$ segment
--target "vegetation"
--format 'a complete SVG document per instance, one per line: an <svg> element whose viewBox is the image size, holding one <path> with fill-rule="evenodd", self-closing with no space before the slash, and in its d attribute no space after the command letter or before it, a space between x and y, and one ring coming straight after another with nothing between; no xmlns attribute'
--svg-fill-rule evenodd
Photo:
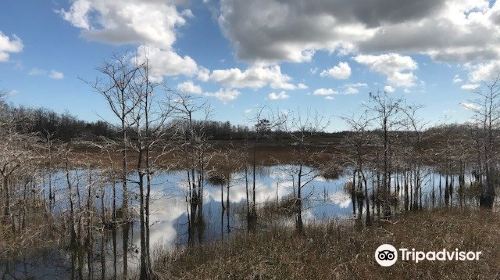
<svg viewBox="0 0 500 280"><path fill-rule="evenodd" d="M0 229L2 258L8 268L17 266L18 257L29 257L32 251L51 249L65 250L71 263L69 277L73 279L116 278L154 279L164 277L205 278L280 277L309 279L314 275L365 278L369 276L386 276L387 271L374 267L370 254L378 243L385 240L427 248L423 242L431 240L433 246L480 246L490 258L476 266L468 264L453 273L447 264L419 267L403 264L389 274L401 278L406 271L417 278L483 275L486 279L494 275L499 252L492 251L498 239L498 215L494 213L497 188L500 184L500 79L487 83L478 91L475 121L470 123L426 128L418 118L420 106L409 104L384 92L373 93L361 114L344 118L350 126L350 131L334 134L325 133L327 121L318 113L302 112L278 113L267 107L260 108L247 127L209 121L211 106L198 97L170 90L150 79L148 60L132 63L124 57L114 57L99 68L97 81L87 83L107 102L116 119L110 123L86 123L66 115L61 116L47 111L15 108L0 103L0 172L2 183L0 194ZM155 263L151 233L156 174L182 171L182 201L187 219L187 250L178 256L161 258ZM341 224L307 225L303 215L314 199L313 192L304 192L322 174L341 174L350 177L345 183L351 199L353 217L360 229ZM239 235L227 243L204 246L205 232L210 223L205 216L207 188L213 186L220 190L221 237L235 230L238 217L243 222L238 227L248 235ZM259 186L259 154L265 154L265 163L283 165L283 173L289 181L286 198L279 199L279 181L276 186L276 206L269 206ZM293 217L293 227L271 227L262 213L283 207L284 216ZM237 180L244 183L243 203L236 205L231 200ZM131 254L138 257L138 266L131 268ZM442 207L450 211L425 212ZM475 210L473 212L458 212L455 208ZM243 214L233 219L230 213ZM46 242L40 242L40 236L47 237ZM330 199L325 189L323 199ZM446 227L439 231L437 225Z"/></svg>
<svg viewBox="0 0 500 280"><path fill-rule="evenodd" d="M500 240L500 220L498 214L484 213L469 210L455 211L436 210L416 213L408 213L397 217L389 222L379 222L370 227L358 228L348 222L342 221L311 225L305 229L306 237L296 235L285 229L277 228L253 235L239 234L225 242L218 242L159 256L155 268L164 279L191 279L195 278L210 279L382 279L386 278L405 279L496 279L499 274L500 251L497 245ZM481 248L482 256L478 262L436 262L426 261L419 263L400 261L390 268L379 267L373 256L376 248L383 243L397 244L401 247L414 248L418 250L436 250L436 248L467 249Z"/></svg>

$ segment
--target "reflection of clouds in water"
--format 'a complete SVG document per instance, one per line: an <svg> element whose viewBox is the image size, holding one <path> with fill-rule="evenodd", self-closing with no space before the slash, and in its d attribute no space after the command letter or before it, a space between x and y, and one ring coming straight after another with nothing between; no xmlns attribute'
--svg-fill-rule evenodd
<svg viewBox="0 0 500 280"><path fill-rule="evenodd" d="M304 209L302 213L302 218L304 222L308 223L316 220L316 218L312 210L313 209Z"/></svg>
<svg viewBox="0 0 500 280"><path fill-rule="evenodd" d="M159 246L171 247L180 240L187 229L186 220L188 208L186 204L187 186L187 174L185 170L179 171L157 172L153 178L151 193L150 220L150 241L153 249ZM342 209L350 206L350 199L348 195L343 195L342 188L346 178L331 180L322 177L317 177L303 189L304 196L311 193L315 195L308 197L311 202L308 209L304 209L303 216L304 221L310 221L328 217L344 215ZM293 192L294 178L296 183L298 171L298 166L288 165L284 166L274 166L257 169L256 177L256 203L261 204L267 201L275 201L277 194L279 199L288 196ZM219 216L221 196L221 186L215 186L205 181L204 193L205 217L208 228L212 227L218 230ZM231 204L244 203L246 199L246 192L245 173L243 171L232 174L232 179L230 185L230 200ZM128 187L131 192L131 205L138 214L138 201L133 198L138 197L138 189L136 184L132 184ZM251 196L253 184L253 175L251 169L248 175L248 181L249 195ZM133 236L133 245L138 249L140 244L140 237L138 233ZM118 202L121 202L121 183L116 183ZM107 184L106 200L111 200L111 185ZM226 186L223 186L224 200L226 200ZM131 256L131 264L136 262L135 256ZM64 180L61 180L62 190L65 190ZM303 172L309 172L309 168L305 166ZM324 192L328 194L325 201ZM61 172L57 177L63 177ZM84 175L78 171L79 176Z"/></svg>
<svg viewBox="0 0 500 280"><path fill-rule="evenodd" d="M154 201L151 205L150 225L150 240L152 247L156 244L161 244L169 246L173 244L177 236L176 230L174 226L176 220L184 214L186 213L186 204L184 199L180 198L167 198Z"/></svg>
<svg viewBox="0 0 500 280"><path fill-rule="evenodd" d="M314 181L319 182L327 182L327 179L321 176L319 176L315 178Z"/></svg>
<svg viewBox="0 0 500 280"><path fill-rule="evenodd" d="M329 201L330 201L335 204L342 208L346 208L350 206L351 202L351 198L347 193L343 192L336 192L328 196Z"/></svg>
<svg viewBox="0 0 500 280"><path fill-rule="evenodd" d="M262 203L271 199L275 199L276 195L276 185L260 183L256 183L256 203ZM244 202L246 199L246 187L245 183L239 183L235 184L230 184L230 202L235 203ZM206 193L205 194L209 200L220 202L221 198L221 186L209 186L205 188ZM281 191L283 186L280 182L279 187L279 191L278 193L280 198L286 194ZM251 196L252 189L253 185L249 182L249 195ZM224 200L226 200L227 191L224 185Z"/></svg>

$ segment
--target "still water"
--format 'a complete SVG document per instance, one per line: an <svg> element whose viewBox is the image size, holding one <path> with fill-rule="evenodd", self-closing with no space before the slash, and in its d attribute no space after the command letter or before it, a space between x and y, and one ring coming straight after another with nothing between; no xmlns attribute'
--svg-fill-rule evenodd
<svg viewBox="0 0 500 280"><path fill-rule="evenodd" d="M162 250L169 250L187 245L188 239L188 216L186 171L157 172L153 178L150 213L150 236L151 252ZM231 233L246 231L246 187L245 172L241 171L231 174L229 195L230 207L229 215L222 215L221 196L221 187L205 181L203 213L205 226L203 231L197 239L198 242L209 242L226 238ZM347 172L334 179L326 179L310 168L305 168L304 173L309 174L302 182L311 180L303 189L304 206L303 219L305 223L322 222L332 219L347 219L353 217L353 207L350 193L346 191L345 186L352 178ZM72 252L62 249L53 249L14 261L0 264L0 275L7 279L69 279L76 278L72 258ZM256 201L259 208L293 195L297 178L298 167L291 165L276 165L274 166L259 167L256 173ZM119 229L107 232L95 240L95 251L88 260L95 263L95 271L89 273L88 269L80 273L85 274L84 279L94 275L95 279L101 279L100 267L106 266L105 274L111 278L122 273L123 255L123 232ZM139 263L139 248L140 240L137 222L128 229L127 255L128 271L137 270ZM63 172L53 174L53 183L56 198L55 211L64 211L67 207L67 189ZM424 201L429 202L432 189L437 196L439 181L443 182L443 176L434 173L429 169L423 177L423 185ZM72 182L84 182L88 175L88 170L73 170ZM109 208L112 203L112 190L109 184L104 186L104 205ZM137 206L137 188L130 182L129 187L133 208ZM292 225L292 217L281 217L266 223L280 223L285 226ZM84 197L87 192L85 184L80 184L78 196ZM121 201L121 184L116 184L117 201ZM252 185L251 170L249 170L248 177L250 189ZM100 197L96 203L96 207L103 207ZM226 185L223 185L225 203L227 194ZM368 180L369 189L371 189L372 180Z"/></svg>

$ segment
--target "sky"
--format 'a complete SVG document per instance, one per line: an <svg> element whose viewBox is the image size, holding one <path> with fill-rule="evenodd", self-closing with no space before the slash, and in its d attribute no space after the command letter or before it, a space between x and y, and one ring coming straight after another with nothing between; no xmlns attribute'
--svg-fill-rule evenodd
<svg viewBox="0 0 500 280"><path fill-rule="evenodd" d="M250 0L1 0L0 5L0 88L7 93L7 101L15 105L47 108L62 113L67 112L87 121L114 120L105 101L84 82L94 80L98 75L97 67L115 54L134 53L140 58L148 58L151 63L151 78L163 82L170 88L205 98L213 108L212 119L239 124L248 123L258 106L266 105L281 112L302 112L314 110L330 119L329 131L347 129L341 117L361 113L369 92L384 91L396 98L403 97L410 103L423 105L420 115L429 125L441 123L464 122L471 118L475 90L500 73L500 5L494 1L478 0Z"/></svg>

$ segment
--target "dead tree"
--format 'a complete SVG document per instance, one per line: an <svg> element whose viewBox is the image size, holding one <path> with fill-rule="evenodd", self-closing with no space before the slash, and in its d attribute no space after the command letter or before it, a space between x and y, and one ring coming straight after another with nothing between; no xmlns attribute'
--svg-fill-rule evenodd
<svg viewBox="0 0 500 280"><path fill-rule="evenodd" d="M318 170L322 168L310 168L312 163L319 164L318 156L323 152L311 146L311 137L316 134L324 131L328 124L325 118L316 113L312 113L308 111L303 114L299 112L288 114L286 124L286 129L292 140L294 147L294 152L296 165L293 169L294 182L297 184L294 187L296 196L294 197L295 228L298 234L304 234L304 226L302 214L303 210L305 197L303 193L304 188L320 175Z"/></svg>
<svg viewBox="0 0 500 280"><path fill-rule="evenodd" d="M370 201L368 191L368 185L365 170L371 157L369 152L374 142L372 135L369 131L370 122L366 115L364 114L357 118L353 117L345 117L343 118L349 126L352 132L352 134L347 135L344 140L345 141L347 156L347 160L353 167L353 178L351 194L354 214L356 210L355 203L358 202L358 207L360 210L358 214L358 218L361 219L361 212L362 208L363 198L365 203L366 203L365 212L366 225L371 223L370 210Z"/></svg>
<svg viewBox="0 0 500 280"><path fill-rule="evenodd" d="M391 215L391 177L391 166L393 155L393 142L391 134L401 126L401 117L403 100L391 98L387 93L378 91L377 93L370 93L369 98L370 102L366 104L366 112L376 124L375 128L379 131L381 145L382 163L382 182L381 189L377 190L378 195L382 202L383 217L390 217Z"/></svg>
<svg viewBox="0 0 500 280"><path fill-rule="evenodd" d="M480 203L481 207L490 209L493 208L495 197L495 185L499 183L498 149L497 149L499 137L498 132L500 128L500 74L493 80L483 84L482 88L476 91L477 99L473 101L474 118L478 131L478 142L480 150L482 170L479 176L481 177L481 190Z"/></svg>
<svg viewBox="0 0 500 280"><path fill-rule="evenodd" d="M129 120L129 116L138 105L140 101L134 93L133 86L133 81L137 78L137 74L140 69L140 65L136 65L130 62L127 56L116 56L111 60L106 62L97 69L101 75L93 83L87 82L97 92L104 97L109 107L119 122L121 135L122 171L122 185L123 199L121 209L123 221L128 221L128 205L129 201L128 196L127 178L128 172L127 146L128 138L127 133L130 128Z"/></svg>
<svg viewBox="0 0 500 280"><path fill-rule="evenodd" d="M192 244L196 232L200 241L203 236L204 225L203 214L204 183L208 165L213 155L210 152L210 144L207 138L205 128L205 124L210 115L210 108L207 103L197 97L181 92L175 92L172 101L172 111L176 129L176 137L181 157L179 160L187 169L187 194L186 199L189 206L188 217L188 243Z"/></svg>
<svg viewBox="0 0 500 280"><path fill-rule="evenodd" d="M272 130L283 125L285 123L286 119L284 114L278 112L274 112L266 107L261 107L256 110L255 115L251 121L254 123L254 137L252 147L251 163L252 165L252 178L251 201L247 215L247 230L253 232L256 230L257 222L257 204L256 200L257 192L256 188L257 156L258 145L260 140L270 137ZM246 180L248 180L248 173L246 169ZM248 181L245 182L248 186ZM248 200L248 194L247 196L247 202Z"/></svg>

